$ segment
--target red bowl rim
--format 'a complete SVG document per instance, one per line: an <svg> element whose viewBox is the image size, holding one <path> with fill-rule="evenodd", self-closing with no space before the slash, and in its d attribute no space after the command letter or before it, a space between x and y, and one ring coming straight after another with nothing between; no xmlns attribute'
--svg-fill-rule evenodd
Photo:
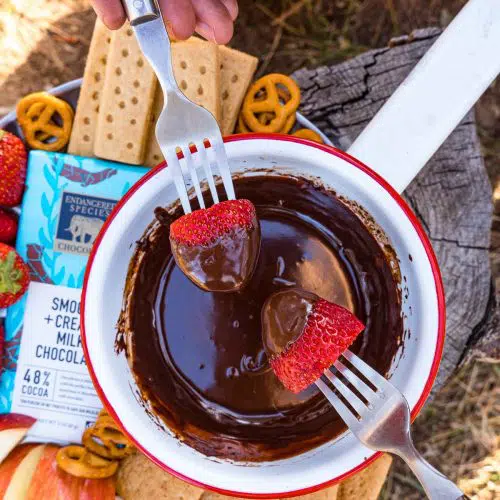
<svg viewBox="0 0 500 500"><path fill-rule="evenodd" d="M162 162L143 176L125 195L117 204L105 222L91 250L84 278L81 301L81 334L84 353L89 372L97 393L108 412L121 427L127 436L134 444L142 452L157 465L174 476L195 486L225 495L256 499L286 498L309 494L338 483L364 469L383 454L377 451L357 466L345 473L320 484L299 490L277 493L246 493L220 489L191 478L174 470L162 462L142 446L124 426L114 409L105 395L98 381L89 356L85 326L85 300L89 278L95 256L102 241L111 223L123 207L139 188L160 171L167 167L166 162ZM412 224L423 245L433 273L438 305L438 331L434 356L429 375L421 395L411 412L412 421L417 417L430 393L439 368L443 350L445 337L445 321L446 315L444 289L438 263L431 244L422 226L413 212L403 199L388 182L370 168L352 156L334 147L291 136L279 134L260 134L254 133L226 136L223 141L227 143L245 140L273 140L297 143L318 149L342 159L362 171L374 180L395 200Z"/></svg>

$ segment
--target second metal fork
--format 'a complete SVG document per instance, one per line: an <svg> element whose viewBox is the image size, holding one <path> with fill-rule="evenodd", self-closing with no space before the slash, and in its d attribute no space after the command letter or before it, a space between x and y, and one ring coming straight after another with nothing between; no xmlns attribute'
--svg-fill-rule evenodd
<svg viewBox="0 0 500 500"><path fill-rule="evenodd" d="M190 182L194 187L200 208L205 208L197 169L202 168L206 177L214 203L219 202L214 180L212 165L216 165L223 183L228 199L235 199L235 193L222 136L217 122L210 112L187 99L179 88L174 75L171 59L171 47L162 16L154 0L122 0L124 4L131 25L135 33L142 51L156 73L164 94L164 107L157 121L156 130L157 140L172 175L184 212L192 212L188 192ZM184 161L179 161L178 154L181 150ZM211 147L206 149L207 141ZM194 155L192 149L198 151Z"/></svg>
<svg viewBox="0 0 500 500"><path fill-rule="evenodd" d="M342 355L347 362L336 361L334 364L335 372L330 369L324 372L324 379L317 379L316 384L336 410L352 432L366 446L374 450L390 452L399 456L407 463L419 480L429 498L433 500L454 500L466 498L457 486L424 460L413 444L410 433L410 411L407 401L399 390L349 350ZM348 362L362 377L348 367ZM336 390L332 390L330 383ZM367 382L363 381L363 376Z"/></svg>

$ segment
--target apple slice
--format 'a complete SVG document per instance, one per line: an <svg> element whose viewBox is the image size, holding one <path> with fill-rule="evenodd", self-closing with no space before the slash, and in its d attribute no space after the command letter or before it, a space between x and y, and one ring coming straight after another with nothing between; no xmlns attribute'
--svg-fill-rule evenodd
<svg viewBox="0 0 500 500"><path fill-rule="evenodd" d="M113 478L99 479L90 479L84 480L83 486L82 486L78 500L93 500L97 499L104 500L115 500L116 496L116 492L115 479Z"/></svg>
<svg viewBox="0 0 500 500"><path fill-rule="evenodd" d="M10 452L24 437L32 425L36 422L35 418L26 415L14 413L0 414L0 464Z"/></svg>
<svg viewBox="0 0 500 500"><path fill-rule="evenodd" d="M114 478L93 480L80 478L71 475L58 468L56 460L56 454L60 447L53 445L46 445L43 455L37 466L35 473L32 478L25 500L114 500L116 496Z"/></svg>
<svg viewBox="0 0 500 500"><path fill-rule="evenodd" d="M0 498L3 498L13 475L19 465L26 456L37 445L33 444L27 444L25 445L21 445L16 447L0 465Z"/></svg>
<svg viewBox="0 0 500 500"><path fill-rule="evenodd" d="M55 500L62 498L65 500L78 500L79 486L78 478L69 475L65 479L66 473L58 468L56 461L56 455L59 449L58 446L49 444L45 448L44 453L33 476L27 495L26 500L44 500L48 499Z"/></svg>
<svg viewBox="0 0 500 500"><path fill-rule="evenodd" d="M25 500L30 486L31 481L45 448L45 445L38 445L29 451L28 453L20 463L13 474L3 498L5 500Z"/></svg>

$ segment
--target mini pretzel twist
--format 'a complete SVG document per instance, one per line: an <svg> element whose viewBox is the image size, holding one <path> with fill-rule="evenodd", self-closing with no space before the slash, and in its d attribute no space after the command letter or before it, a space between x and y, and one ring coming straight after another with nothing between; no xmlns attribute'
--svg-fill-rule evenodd
<svg viewBox="0 0 500 500"><path fill-rule="evenodd" d="M70 105L64 101L54 96L44 92L39 92L30 94L21 99L17 106L17 119L22 129L26 141L30 147L50 151L58 151L65 147L69 140L73 121L73 111ZM61 125L57 125L57 115L60 117ZM45 141L52 139L49 143Z"/></svg>
<svg viewBox="0 0 500 500"><path fill-rule="evenodd" d="M30 106L27 112L27 117L32 121L37 121L39 118L42 112L45 108L45 104L41 102L36 102ZM49 133L39 131L34 135L41 141L45 141L51 137ZM53 122L50 123L53 124Z"/></svg>
<svg viewBox="0 0 500 500"><path fill-rule="evenodd" d="M82 441L85 447L92 452L104 458L111 459L122 459L134 452L134 448L113 421L109 423L108 419L112 421L111 417L107 416L99 419L93 427L86 429L83 435Z"/></svg>
<svg viewBox="0 0 500 500"><path fill-rule="evenodd" d="M300 103L300 90L296 83L290 78L285 75L279 74L271 74L265 76L258 80L252 85L245 98L242 109L242 119L248 129L255 132L274 133L285 132L286 128L291 129L289 120L290 116L294 115ZM272 117L267 124L259 122L259 116L264 113L273 113L273 119ZM281 104L279 91L283 87L290 97ZM292 128L296 118L292 116L293 121Z"/></svg>
<svg viewBox="0 0 500 500"><path fill-rule="evenodd" d="M116 472L118 467L118 462L105 459L89 451L82 446L76 445L71 445L58 450L56 457L57 465L66 472L74 476L87 479L101 479L113 476Z"/></svg>
<svg viewBox="0 0 500 500"><path fill-rule="evenodd" d="M238 122L237 125L236 132L240 134L246 134L251 133L251 131L246 125L243 118L243 114L241 112L238 118Z"/></svg>
<svg viewBox="0 0 500 500"><path fill-rule="evenodd" d="M304 128L302 128L293 133L292 135L297 137L306 139L323 144L324 142L321 136L316 132L312 130Z"/></svg>
<svg viewBox="0 0 500 500"><path fill-rule="evenodd" d="M283 129L278 131L278 133L288 134L291 130L295 124L296 120L296 114L292 113L287 119ZM265 112L258 115L258 120L260 124L264 125L268 125L275 116L274 112ZM240 113L238 120L237 133L242 133L244 134L253 132L247 127L243 117L243 113ZM281 104L285 104L291 99L291 95L287 91L282 88L278 88L278 96ZM257 97L257 100L261 100L265 99L265 95Z"/></svg>

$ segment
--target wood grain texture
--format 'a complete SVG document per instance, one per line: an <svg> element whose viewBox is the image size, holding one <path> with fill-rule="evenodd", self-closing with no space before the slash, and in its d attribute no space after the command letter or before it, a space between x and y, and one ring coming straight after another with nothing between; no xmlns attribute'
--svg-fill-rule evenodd
<svg viewBox="0 0 500 500"><path fill-rule="evenodd" d="M447 311L447 335L444 354L434 391L438 390L461 362L476 357L498 356L498 314L492 285L488 253L492 215L491 188L480 151L473 112L469 112L459 125L407 189L403 195L421 221L431 240L441 268L445 288ZM439 30L433 28L417 31L408 37L402 37L392 41L388 47L370 51L336 66L299 70L293 75L303 90L301 111L317 125L343 149L347 149L432 44L439 34Z"/></svg>

